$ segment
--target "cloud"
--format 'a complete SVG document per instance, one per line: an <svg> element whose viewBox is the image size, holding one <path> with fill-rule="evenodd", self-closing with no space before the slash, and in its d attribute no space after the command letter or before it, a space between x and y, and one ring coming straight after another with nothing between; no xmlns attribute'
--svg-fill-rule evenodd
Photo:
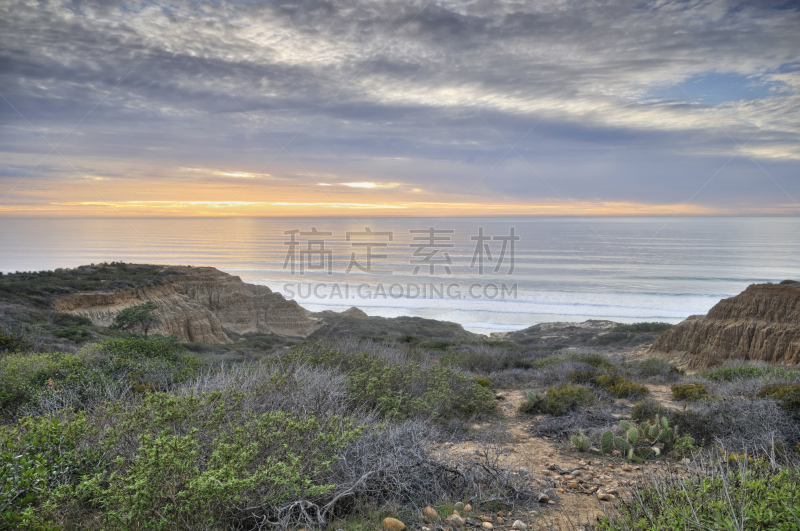
<svg viewBox="0 0 800 531"><path fill-rule="evenodd" d="M416 192L499 204L519 199L679 205L710 180L698 197L710 208L725 209L749 199L768 209L800 196L796 175L800 159L799 9L781 2L580 0L530 2L482 0L422 2L337 0L256 4L177 2L162 6L147 3L16 0L0 5L0 149L8 163L0 172L0 198L24 177L7 200L34 192L45 199L47 182L55 199L81 174L95 176L99 194L135 193L142 201L173 193L178 181L197 182L212 202L226 185L232 196L245 186L293 187L298 195L327 182L331 196L350 204L359 192L366 203L383 204L374 194Z"/></svg>

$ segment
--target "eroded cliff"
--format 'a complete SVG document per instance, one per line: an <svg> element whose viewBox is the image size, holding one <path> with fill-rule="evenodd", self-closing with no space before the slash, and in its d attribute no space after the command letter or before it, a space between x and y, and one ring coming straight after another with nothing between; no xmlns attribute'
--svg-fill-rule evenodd
<svg viewBox="0 0 800 531"><path fill-rule="evenodd" d="M154 282L140 287L106 292L83 292L57 297L53 303L57 310L87 317L98 325L107 326L112 323L115 315L123 309L147 301L159 303L157 314L161 321L155 332L177 336L180 340L210 343L226 343L231 341L225 330L242 334L257 332L299 337L307 337L318 325L318 321L294 301L287 300L280 294L272 292L268 287L243 283L240 278L209 267L173 267L170 274Z"/></svg>
<svg viewBox="0 0 800 531"><path fill-rule="evenodd" d="M753 284L737 296L722 300L710 310L706 316L698 315L690 317L659 337L650 350L651 354L666 355L684 361L689 368L698 369L718 365L730 359L758 360L784 364L800 364L800 282L786 282L779 284Z"/></svg>

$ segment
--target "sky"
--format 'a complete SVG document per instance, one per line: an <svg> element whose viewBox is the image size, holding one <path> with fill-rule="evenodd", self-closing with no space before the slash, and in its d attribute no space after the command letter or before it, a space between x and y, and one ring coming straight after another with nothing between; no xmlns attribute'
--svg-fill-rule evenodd
<svg viewBox="0 0 800 531"><path fill-rule="evenodd" d="M0 217L341 216L660 215L799 215L800 209L800 1L487 0L335 1L65 1L5 0L0 7Z"/></svg>

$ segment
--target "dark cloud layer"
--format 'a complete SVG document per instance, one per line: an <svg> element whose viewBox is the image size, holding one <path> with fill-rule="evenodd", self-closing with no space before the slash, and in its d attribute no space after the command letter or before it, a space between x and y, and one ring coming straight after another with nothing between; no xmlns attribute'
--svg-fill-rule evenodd
<svg viewBox="0 0 800 531"><path fill-rule="evenodd" d="M590 0L518 1L375 1L173 2L9 1L0 7L0 149L6 159L0 171L0 198L23 178L56 180L77 169L112 181L143 160L149 161L139 178L148 181L182 166L274 173L275 178L312 186L308 172L336 182L357 174L439 193L473 187L472 200L562 199L678 203L692 199L709 205L790 204L800 197L800 6L791 2ZM70 164L55 155L36 166L55 144ZM747 86L740 92L729 90L734 77Z"/></svg>

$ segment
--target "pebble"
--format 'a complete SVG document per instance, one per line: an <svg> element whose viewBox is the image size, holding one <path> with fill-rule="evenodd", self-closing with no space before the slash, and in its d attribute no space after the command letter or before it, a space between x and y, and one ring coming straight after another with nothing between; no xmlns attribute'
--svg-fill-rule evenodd
<svg viewBox="0 0 800 531"><path fill-rule="evenodd" d="M490 531L493 530L493 526L492 523L488 522L483 522L482 524L482 528L488 530L486 531Z"/></svg>
<svg viewBox="0 0 800 531"><path fill-rule="evenodd" d="M559 493L563 494L565 491L566 490L562 488L558 488L557 491Z"/></svg>
<svg viewBox="0 0 800 531"><path fill-rule="evenodd" d="M538 502L541 503L546 503L549 501L551 501L549 497L549 496L544 493L540 493L537 498Z"/></svg>
<svg viewBox="0 0 800 531"><path fill-rule="evenodd" d="M604 501L611 501L613 500L613 496L601 491L600 490L597 494L598 499Z"/></svg>
<svg viewBox="0 0 800 531"><path fill-rule="evenodd" d="M433 507L427 506L423 509L423 516L424 516L428 518L438 518L438 513Z"/></svg>
<svg viewBox="0 0 800 531"><path fill-rule="evenodd" d="M406 525L401 521L391 517L383 518L382 524L384 530L389 531L403 531L406 529Z"/></svg>
<svg viewBox="0 0 800 531"><path fill-rule="evenodd" d="M445 522L453 526L454 527L462 527L466 521L458 515L454 514L449 516L445 519Z"/></svg>
<svg viewBox="0 0 800 531"><path fill-rule="evenodd" d="M458 516L460 516L460 512L459 514L458 510L454 510L452 514Z"/></svg>
<svg viewBox="0 0 800 531"><path fill-rule="evenodd" d="M547 503L551 505L555 505L556 502L552 500L548 500L548 502Z"/></svg>
<svg viewBox="0 0 800 531"><path fill-rule="evenodd" d="M622 470L626 472L630 472L633 471L633 467L627 464L625 464L622 466Z"/></svg>
<svg viewBox="0 0 800 531"><path fill-rule="evenodd" d="M488 516L483 515L478 518L483 522L492 522L492 518Z"/></svg>
<svg viewBox="0 0 800 531"><path fill-rule="evenodd" d="M504 524L504 520L503 517L499 516L498 516L496 520L496 523L500 525L502 525Z"/></svg>
<svg viewBox="0 0 800 531"><path fill-rule="evenodd" d="M527 531L527 527L525 523L524 523L520 520L516 520L512 525L512 529L514 529L518 531Z"/></svg>
<svg viewBox="0 0 800 531"><path fill-rule="evenodd" d="M458 511L463 510L465 506L466 505L462 502L457 502L454 504L454 508Z"/></svg>
<svg viewBox="0 0 800 531"><path fill-rule="evenodd" d="M568 488L576 490L580 488L579 484L576 482L571 482L568 484Z"/></svg>
<svg viewBox="0 0 800 531"><path fill-rule="evenodd" d="M529 469L525 467L520 467L519 470L519 474L522 475L528 475L529 473Z"/></svg>
<svg viewBox="0 0 800 531"><path fill-rule="evenodd" d="M463 509L466 512L471 512L473 509L471 505L472 504L466 504Z"/></svg>

